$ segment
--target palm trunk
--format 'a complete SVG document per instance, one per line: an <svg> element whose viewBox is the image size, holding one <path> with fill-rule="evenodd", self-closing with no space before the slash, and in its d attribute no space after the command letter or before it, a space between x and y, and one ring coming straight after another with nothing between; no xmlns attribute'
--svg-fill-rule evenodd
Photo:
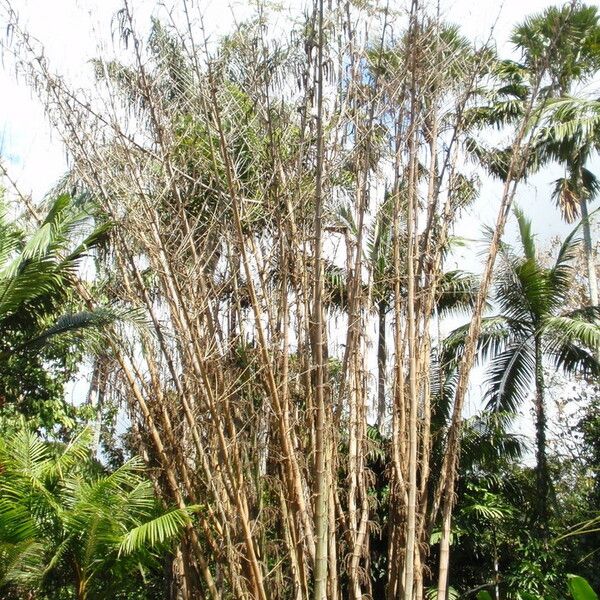
<svg viewBox="0 0 600 600"><path fill-rule="evenodd" d="M438 579L438 592L437 596L438 600L446 600L448 587L449 562L450 556L451 519L452 515L452 509L453 505L452 498L444 498L443 510L442 531L440 543L440 555Z"/></svg>
<svg viewBox="0 0 600 600"><path fill-rule="evenodd" d="M587 201L585 197L581 197L580 202L580 207L582 218L582 225L584 241L584 249L586 261L588 280L588 287L591 305L596 307L598 304L598 288L597 283L596 270L594 262L590 223L587 205Z"/></svg>
<svg viewBox="0 0 600 600"><path fill-rule="evenodd" d="M500 582L499 561L499 557L495 526L494 525L493 534L493 548L494 558L493 562L494 574L494 584L495 600L500 600L500 595L499 586Z"/></svg>
<svg viewBox="0 0 600 600"><path fill-rule="evenodd" d="M536 431L536 461L537 507L536 507L539 526L544 537L547 535L549 482L546 451L546 418L544 398L544 382L541 341L539 337L535 338L535 383L536 393L535 397Z"/></svg>
<svg viewBox="0 0 600 600"><path fill-rule="evenodd" d="M104 357L99 356L94 359L91 379L87 397L87 403L94 411L94 417L90 420L89 425L92 429L93 435L90 450L91 454L94 458L98 458L102 426L102 409L104 397L105 378Z"/></svg>

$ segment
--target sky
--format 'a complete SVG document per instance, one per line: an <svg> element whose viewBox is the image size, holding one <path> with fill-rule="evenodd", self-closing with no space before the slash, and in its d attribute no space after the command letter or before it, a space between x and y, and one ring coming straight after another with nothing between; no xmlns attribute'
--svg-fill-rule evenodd
<svg viewBox="0 0 600 600"><path fill-rule="evenodd" d="M69 80L85 83L92 76L88 61L102 52L102 43L110 46L114 15L122 5L122 0L13 0L13 6L19 11L22 24L41 41L52 66ZM41 199L66 169L66 157L59 140L46 122L40 103L31 94L24 82L18 80L0 64L0 156L25 193L31 193L35 201ZM513 49L508 40L512 27L526 16L558 3L545 0L439 0L440 13L445 20L459 24L463 34L482 44L491 37L495 39L501 54L509 56ZM550 198L551 182L562 174L555 167L543 170L528 183L520 186L516 201L533 220L540 246L546 245L557 236L564 236L571 228L562 222ZM481 239L482 224L492 224L496 215L499 186L486 180L480 198L457 227L456 234L474 241ZM208 32L217 36L226 33L233 21L248 11L248 3L209 1L200 3ZM455 264L448 267L477 271L480 265L472 243L466 250L455 255ZM158 0L131 0L139 23L147 22L159 4ZM301 0L282 0L278 3L286 10L299 9ZM588 85L588 92L600 97L600 79ZM0 7L0 35L5 35L6 28ZM481 372L473 375L475 389L482 380ZM408 0L395 0L395 7L408 6ZM509 239L515 235L515 226L510 224L507 233ZM76 386L72 393L77 396L84 391ZM474 389L473 397L480 397L479 390ZM600 161L596 160L594 166L600 171ZM588 4L595 4L599 0L588 0ZM598 240L597 226L594 234Z"/></svg>
<svg viewBox="0 0 600 600"><path fill-rule="evenodd" d="M90 77L92 71L87 62L102 51L99 40L110 45L113 17L122 4L122 0L13 0L13 5L20 12L22 22L43 44L51 65L68 79L76 81ZM47 124L40 104L31 94L24 82L15 80L14 74L0 65L0 155L22 187L36 199L43 195L66 169L66 158L60 144ZM440 12L448 21L458 23L464 34L481 43L487 41L492 30L500 51L505 55L512 51L508 38L513 25L522 20L525 15L540 11L554 3L547 0L485 0L440 0ZM520 192L518 200L534 218L543 238L547 239L567 231L555 210L550 210L548 184L559 176L549 172L540 175ZM242 15L248 4L242 2L220 2L216 0L208 0L200 4L209 33L222 34L231 26L234 16ZM490 223L494 219L495 202L482 202L474 208L475 213L464 221L464 231L472 233L475 220ZM132 0L137 19L143 23L157 8L160 3L156 0ZM301 0L282 0L279 4L291 10L300 6ZM5 35L6 27L2 22L3 14L0 9L0 35ZM591 85L600 96L600 81ZM402 6L403 0L396 0L396 6ZM491 187L488 194L495 194Z"/></svg>

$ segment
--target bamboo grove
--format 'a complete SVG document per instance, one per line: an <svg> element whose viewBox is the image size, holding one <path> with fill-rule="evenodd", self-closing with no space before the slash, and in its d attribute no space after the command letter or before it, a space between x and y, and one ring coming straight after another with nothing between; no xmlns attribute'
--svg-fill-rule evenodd
<svg viewBox="0 0 600 600"><path fill-rule="evenodd" d="M133 450L144 459L161 502L176 508L196 507L173 556L178 590L181 598L326 599L349 598L424 599L424 588L437 587L438 598L447 598L450 543L468 378L485 338L480 335L502 237L520 183L537 161L547 127L545 110L560 93L549 49L525 67L499 58L491 46L476 47L417 0L407 3L317 1L281 26L277 10L258 4L253 15L218 41L195 2L180 0L146 31L128 0L114 18L117 52L95 59L90 89L71 88L44 57L42 46L22 28L16 11L4 6L10 22L3 55L39 96L68 154L70 168L60 188L93 200L98 220L106 224L108 239L96 254L94 288L80 283L76 293L90 309L99 297L136 316L130 324L114 330L94 359L93 394L116 397L129 417ZM480 180L489 172L503 180L480 280L449 268L455 225L479 194ZM449 360L442 350L439 324L456 311L470 321L460 351ZM503 132L503 149L487 148L485 132L494 126ZM578 9L575 3L565 6L563 16Z"/></svg>

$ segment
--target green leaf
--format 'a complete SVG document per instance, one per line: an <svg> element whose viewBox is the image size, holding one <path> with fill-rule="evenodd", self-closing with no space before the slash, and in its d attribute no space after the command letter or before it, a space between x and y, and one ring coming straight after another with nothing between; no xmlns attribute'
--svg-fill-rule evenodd
<svg viewBox="0 0 600 600"><path fill-rule="evenodd" d="M522 599L520 600L542 600L544 599L534 594L532 594L528 592L519 592L518 596Z"/></svg>
<svg viewBox="0 0 600 600"><path fill-rule="evenodd" d="M437 587L432 587L427 589L425 594L426 600L437 600ZM448 595L448 600L456 600L460 597L460 593L456 589L451 586L449 586L447 591Z"/></svg>
<svg viewBox="0 0 600 600"><path fill-rule="evenodd" d="M535 370L535 362L531 338L526 338L521 341L512 344L504 351L495 356L491 362L486 383L488 387L485 394L486 406L487 410L515 413L530 391L530 386Z"/></svg>
<svg viewBox="0 0 600 600"><path fill-rule="evenodd" d="M522 210L515 206L514 209L514 213L517 219L520 234L521 244L522 242L525 257L529 260L535 261L536 257L536 251L534 237L531 230L531 221L527 219Z"/></svg>
<svg viewBox="0 0 600 600"><path fill-rule="evenodd" d="M121 542L119 550L119 554L130 554L141 549L151 548L171 540L180 535L184 528L190 521L190 512L198 507L191 506L184 509L174 509L154 519L132 529L126 533Z"/></svg>
<svg viewBox="0 0 600 600"><path fill-rule="evenodd" d="M484 590L477 592L477 600L493 600L493 598L489 592L485 590Z"/></svg>
<svg viewBox="0 0 600 600"><path fill-rule="evenodd" d="M568 574L568 583L571 594L574 600L599 600L597 595L587 581L582 577L576 575Z"/></svg>

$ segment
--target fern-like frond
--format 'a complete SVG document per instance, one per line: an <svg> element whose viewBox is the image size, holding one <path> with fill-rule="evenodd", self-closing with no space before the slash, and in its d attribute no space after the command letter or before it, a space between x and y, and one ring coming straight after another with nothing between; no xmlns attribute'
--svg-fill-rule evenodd
<svg viewBox="0 0 600 600"><path fill-rule="evenodd" d="M124 535L119 548L119 552L123 554L131 554L142 549L151 548L167 543L180 535L185 527L191 520L190 514L199 507L190 506L184 509L174 509L158 517L140 525L130 530Z"/></svg>
<svg viewBox="0 0 600 600"><path fill-rule="evenodd" d="M492 360L486 382L487 390L485 396L486 406L488 410L496 412L516 413L519 407L524 401L529 393L535 370L535 364L533 346L533 341L530 337L512 343L502 352L496 355Z"/></svg>

